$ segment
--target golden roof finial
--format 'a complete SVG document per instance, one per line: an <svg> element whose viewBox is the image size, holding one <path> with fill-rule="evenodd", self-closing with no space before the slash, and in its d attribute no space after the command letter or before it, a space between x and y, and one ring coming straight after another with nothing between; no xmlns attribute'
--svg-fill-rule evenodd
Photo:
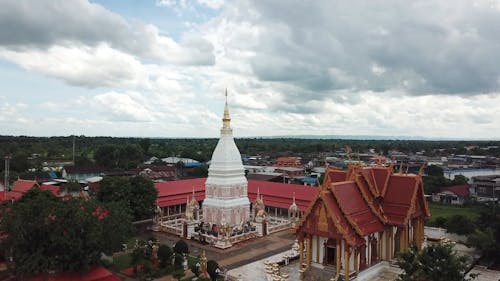
<svg viewBox="0 0 500 281"><path fill-rule="evenodd" d="M226 87L225 96L225 105L223 119L223 129L230 129L230 117L229 113L228 98L227 89Z"/></svg>

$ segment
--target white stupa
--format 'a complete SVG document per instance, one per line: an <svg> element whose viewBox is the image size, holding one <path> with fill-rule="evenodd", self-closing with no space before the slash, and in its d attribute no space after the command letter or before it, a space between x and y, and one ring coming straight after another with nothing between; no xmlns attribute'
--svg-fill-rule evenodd
<svg viewBox="0 0 500 281"><path fill-rule="evenodd" d="M229 226L237 226L241 225L249 220L250 212L250 203L248 198L247 189L248 183L245 175L240 153L234 141L230 124L230 120L229 109L227 101L227 89L226 92L226 100L223 118L223 125L221 131L220 138L213 153L210 166L208 170L208 177L206 181L205 198L202 205L203 217L203 222L214 224L221 226L226 223Z"/></svg>

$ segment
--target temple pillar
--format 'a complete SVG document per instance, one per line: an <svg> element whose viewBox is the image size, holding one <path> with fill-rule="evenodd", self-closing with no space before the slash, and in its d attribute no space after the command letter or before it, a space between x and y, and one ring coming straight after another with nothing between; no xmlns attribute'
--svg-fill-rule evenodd
<svg viewBox="0 0 500 281"><path fill-rule="evenodd" d="M405 251L406 247L407 233L407 226L404 226L400 232L400 245L399 252L401 252Z"/></svg>
<svg viewBox="0 0 500 281"><path fill-rule="evenodd" d="M304 242L302 238L299 241L299 258L300 266L301 268L304 261L303 258Z"/></svg>
<svg viewBox="0 0 500 281"><path fill-rule="evenodd" d="M354 269L356 272L356 276L359 272L359 265L358 261L359 257L359 249L357 246L354 250Z"/></svg>
<svg viewBox="0 0 500 281"><path fill-rule="evenodd" d="M341 241L342 240L338 239L336 241L336 275L340 275L341 261Z"/></svg>
<svg viewBox="0 0 500 281"><path fill-rule="evenodd" d="M346 242L345 244L344 251L344 280L349 280L349 276L350 260L350 251L349 246Z"/></svg>
<svg viewBox="0 0 500 281"><path fill-rule="evenodd" d="M307 269L309 269L311 265L312 257L312 235L309 234L307 237Z"/></svg>
<svg viewBox="0 0 500 281"><path fill-rule="evenodd" d="M361 270L365 269L367 264L366 261L366 253L367 249L366 244L363 244L360 248L360 264L359 269ZM369 250L369 247L368 248Z"/></svg>
<svg viewBox="0 0 500 281"><path fill-rule="evenodd" d="M383 232L379 232L378 235L378 241L377 254L378 260L382 260L382 253L383 255L382 251L383 241L384 243L383 238Z"/></svg>
<svg viewBox="0 0 500 281"><path fill-rule="evenodd" d="M386 256L387 260L391 260L392 259L392 255L393 249L392 251L393 235L393 230L392 226L388 228L386 234Z"/></svg>
<svg viewBox="0 0 500 281"><path fill-rule="evenodd" d="M316 242L316 260L318 264L320 260L320 240L321 240L319 236L315 236L317 237Z"/></svg>
<svg viewBox="0 0 500 281"><path fill-rule="evenodd" d="M421 250L423 241L424 239L424 223L422 218L420 216L417 220L416 231L417 235L416 240L415 242L418 249Z"/></svg>

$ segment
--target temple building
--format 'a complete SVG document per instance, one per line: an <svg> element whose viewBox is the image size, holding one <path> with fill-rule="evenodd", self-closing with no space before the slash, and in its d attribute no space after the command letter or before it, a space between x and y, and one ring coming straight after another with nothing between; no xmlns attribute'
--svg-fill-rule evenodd
<svg viewBox="0 0 500 281"><path fill-rule="evenodd" d="M240 153L234 141L230 121L229 109L227 101L227 89L226 92L226 100L223 117L223 124L219 140L213 153L210 166L208 172L208 177L205 184L205 198L202 205L203 218L203 222L213 225L222 226L223 222L229 227L240 226L249 221L250 215L250 203L247 190L248 185L243 166Z"/></svg>
<svg viewBox="0 0 500 281"><path fill-rule="evenodd" d="M413 243L420 248L424 239L424 221L431 216L424 195L422 180L422 168L419 174L407 174L394 172L392 166L365 167L358 165L351 164L347 170L327 169L324 182L299 223L296 232L300 247L301 278L310 274L313 267L329 270L335 278L341 276L345 281L356 277L359 273L383 260L390 260L394 258L395 254L406 249Z"/></svg>

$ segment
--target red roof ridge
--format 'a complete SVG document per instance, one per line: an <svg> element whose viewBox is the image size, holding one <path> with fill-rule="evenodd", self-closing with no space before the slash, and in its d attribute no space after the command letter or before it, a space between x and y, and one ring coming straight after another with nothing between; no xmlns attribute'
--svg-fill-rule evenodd
<svg viewBox="0 0 500 281"><path fill-rule="evenodd" d="M410 218L411 214L415 211L415 204L416 198L418 191L419 187L419 183L418 179L415 183L415 189L411 198L411 204L409 209L408 207L408 211L405 217L404 223L405 222L407 222Z"/></svg>
<svg viewBox="0 0 500 281"><path fill-rule="evenodd" d="M378 211L376 208L373 204L373 202L366 197L368 197L363 190L363 189L360 188L361 193L365 201L368 205L372 211L373 214L378 217L381 221L381 222L385 223L387 222L387 218L384 213L382 208L379 205ZM357 182L357 185L361 184Z"/></svg>
<svg viewBox="0 0 500 281"><path fill-rule="evenodd" d="M336 192L340 186L346 186L349 184L355 187L353 190L358 190L356 191L360 193L362 200L364 200L363 196L361 194L359 187L356 182L352 181L349 182L345 182L341 184L337 184L335 183L330 185L330 190L333 192L331 192L337 203L346 220L348 221L351 226L359 236L363 237L365 234L361 229L359 225L354 221L353 216L357 213L366 213L366 211L370 212L370 208L367 203L368 202L364 201L367 207L367 210L362 212L362 211L352 213L348 213L346 210L345 206L340 202L344 202L338 198ZM374 217L376 217L375 214Z"/></svg>
<svg viewBox="0 0 500 281"><path fill-rule="evenodd" d="M344 211L343 211L339 202L335 196L331 189L333 185L330 185L330 192L325 192L324 195L326 196L330 196L332 200L336 205L338 208L340 212L344 214L344 215L339 217L345 220L347 229L346 228L343 232L343 236L346 240L347 243L352 245L356 245L360 244L364 242L365 241L358 236L361 236L358 229L354 228L352 222L349 221L348 216L346 216ZM340 219L336 216L330 216L331 220L336 224L338 231L340 226L341 227L342 227L341 223L338 219ZM330 204L323 204L327 207L326 208L330 207L330 213L334 213L334 211L331 206L328 205ZM348 235L346 232L350 231L349 230L355 235ZM323 202L327 202L324 199ZM338 220L336 220L333 218L335 218Z"/></svg>

